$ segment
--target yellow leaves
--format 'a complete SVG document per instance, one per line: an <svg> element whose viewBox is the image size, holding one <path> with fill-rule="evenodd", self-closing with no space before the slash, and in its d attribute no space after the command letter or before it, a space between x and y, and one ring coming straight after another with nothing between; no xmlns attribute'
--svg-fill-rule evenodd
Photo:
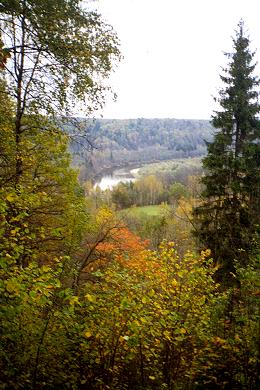
<svg viewBox="0 0 260 390"><path fill-rule="evenodd" d="M210 299L209 293L213 292L214 287L205 267L201 263L200 259L191 252L180 258L173 244L163 243L160 252L147 251L141 259L148 264L145 272L141 272L142 267L141 262L135 269L126 267L115 262L110 264L103 272L102 283L93 285L89 282L84 293L86 313L84 330L85 344L90 350L101 347L103 356L111 356L111 346L115 346L115 363L136 359L141 349L146 362L153 362L163 351L166 345L175 350L180 351L185 342L195 341L200 337L204 338L209 316L207 304ZM147 371L147 379L150 373L149 381L158 380L157 370ZM100 359L98 352L92 359ZM189 361L191 355L187 351L187 360ZM203 302L203 310L200 309Z"/></svg>
<svg viewBox="0 0 260 390"><path fill-rule="evenodd" d="M211 251L210 249L206 249L206 250L201 251L201 257L203 260L210 257L211 255Z"/></svg>
<svg viewBox="0 0 260 390"><path fill-rule="evenodd" d="M119 338L119 342L121 343L125 343L124 342L129 340L129 336L127 335L122 336L122 334Z"/></svg>
<svg viewBox="0 0 260 390"><path fill-rule="evenodd" d="M97 214L96 216L96 220L97 224L103 226L105 224L106 224L113 219L113 214L112 210L111 210L107 207L102 207L104 208L99 209Z"/></svg>
<svg viewBox="0 0 260 390"><path fill-rule="evenodd" d="M155 293L154 289L150 289L148 293L149 297L153 297L155 294Z"/></svg>
<svg viewBox="0 0 260 390"><path fill-rule="evenodd" d="M80 305L78 304L80 304L79 299L79 297L77 296L72 296L69 300L69 304L72 306L76 304Z"/></svg>
<svg viewBox="0 0 260 390"><path fill-rule="evenodd" d="M177 287L178 285L178 283L176 279L174 279L171 281L171 285L174 287Z"/></svg>
<svg viewBox="0 0 260 390"><path fill-rule="evenodd" d="M159 304L156 300L153 305L154 305L155 308L160 309L161 309L161 304Z"/></svg>
<svg viewBox="0 0 260 390"><path fill-rule="evenodd" d="M87 330L84 334L84 335L86 338L90 338L92 335L91 331L89 330Z"/></svg>
<svg viewBox="0 0 260 390"><path fill-rule="evenodd" d="M216 344L222 346L226 344L226 340L223 339L219 337L214 337L213 340L214 344Z"/></svg>
<svg viewBox="0 0 260 390"><path fill-rule="evenodd" d="M165 338L167 340L171 341L171 334L168 330L164 330L166 331L163 331L163 335Z"/></svg>
<svg viewBox="0 0 260 390"><path fill-rule="evenodd" d="M10 193L6 196L6 200L11 203L14 202L15 202L16 198L14 194Z"/></svg>
<svg viewBox="0 0 260 390"><path fill-rule="evenodd" d="M20 287L17 283L17 282L11 279L9 279L6 283L6 289L8 293L16 295L19 295L20 291Z"/></svg>
<svg viewBox="0 0 260 390"><path fill-rule="evenodd" d="M137 325L138 328L139 326L140 328L141 324L136 318L133 322L133 324Z"/></svg>
<svg viewBox="0 0 260 390"><path fill-rule="evenodd" d="M241 342L242 341L239 335L237 333L235 336L235 340L239 342Z"/></svg>
<svg viewBox="0 0 260 390"><path fill-rule="evenodd" d="M90 294L86 294L85 297L89 302L94 303L96 302L96 297L95 296Z"/></svg>
<svg viewBox="0 0 260 390"><path fill-rule="evenodd" d="M43 265L41 268L42 272L45 273L50 272L51 271L51 267L47 266L48 265Z"/></svg>

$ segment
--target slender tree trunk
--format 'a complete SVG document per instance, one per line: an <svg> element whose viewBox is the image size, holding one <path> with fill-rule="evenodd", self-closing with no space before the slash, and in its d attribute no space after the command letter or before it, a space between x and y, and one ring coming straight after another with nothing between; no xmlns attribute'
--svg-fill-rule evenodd
<svg viewBox="0 0 260 390"><path fill-rule="evenodd" d="M22 102L23 98L23 85L25 54L26 29L25 14L25 0L23 4L24 6L24 14L21 21L21 29L22 33L21 40L21 50L19 54L17 52L14 54L16 57L15 64L15 72L17 76L16 104L15 134L16 151L15 174L15 182L16 188L19 183L23 170L23 165L21 153L21 142L22 128L23 106Z"/></svg>
<svg viewBox="0 0 260 390"><path fill-rule="evenodd" d="M33 375L33 381L32 386L33 390L36 390L37 388L37 381L38 369L40 358L40 351L43 344L44 339L45 335L46 334L50 319L50 316L49 316L46 321L45 325L43 329L39 343L37 349L36 355L34 368Z"/></svg>

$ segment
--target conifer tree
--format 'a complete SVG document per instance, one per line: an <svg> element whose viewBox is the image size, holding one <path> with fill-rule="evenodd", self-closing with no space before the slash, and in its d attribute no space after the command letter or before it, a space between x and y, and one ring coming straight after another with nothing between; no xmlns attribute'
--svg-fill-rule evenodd
<svg viewBox="0 0 260 390"><path fill-rule="evenodd" d="M260 124L258 116L260 109L258 102L258 93L256 89L259 85L259 79L253 75L255 67L253 59L255 53L250 51L248 38L245 34L244 23L240 20L236 36L233 40L233 53L227 55L230 61L227 68L223 69L224 74L220 76L224 86L220 93L218 101L221 109L214 113L212 123L217 130L212 143L207 143L208 153L202 162L206 173L202 179L205 188L202 194L202 203L194 211L194 217L197 229L195 233L203 247L211 248L215 261L220 265L219 272L219 280L230 282L235 271L235 264L245 265L248 261L252 252L256 249L257 239L259 232L260 176Z"/></svg>

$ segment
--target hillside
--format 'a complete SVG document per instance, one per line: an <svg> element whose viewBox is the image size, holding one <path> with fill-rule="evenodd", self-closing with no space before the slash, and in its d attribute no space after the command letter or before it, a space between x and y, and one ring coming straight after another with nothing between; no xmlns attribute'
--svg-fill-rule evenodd
<svg viewBox="0 0 260 390"><path fill-rule="evenodd" d="M206 149L205 140L212 139L213 129L209 121L205 120L160 119L149 119L140 118L127 120L107 119L89 120L77 119L82 131L82 135L74 137L71 145L71 149L74 160L74 164L81 167L81 178L87 178L96 175L103 171L126 165L133 165L146 162L152 162L175 158L179 158L201 156L206 153ZM93 147L89 153L89 140Z"/></svg>

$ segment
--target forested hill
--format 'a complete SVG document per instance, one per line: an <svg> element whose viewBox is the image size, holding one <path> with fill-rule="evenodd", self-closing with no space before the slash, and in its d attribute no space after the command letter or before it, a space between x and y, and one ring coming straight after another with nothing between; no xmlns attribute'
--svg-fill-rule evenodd
<svg viewBox="0 0 260 390"><path fill-rule="evenodd" d="M107 119L87 120L77 119L87 138L75 138L71 145L71 150L73 154L75 164L81 166L82 175L86 178L91 174L96 174L105 169L123 165L177 158L200 156L206 154L206 149L205 140L210 140L213 133L213 129L209 121L205 120L160 119L149 119L139 118L137 119ZM88 143L89 140L94 146L92 153L87 152L85 147Z"/></svg>

